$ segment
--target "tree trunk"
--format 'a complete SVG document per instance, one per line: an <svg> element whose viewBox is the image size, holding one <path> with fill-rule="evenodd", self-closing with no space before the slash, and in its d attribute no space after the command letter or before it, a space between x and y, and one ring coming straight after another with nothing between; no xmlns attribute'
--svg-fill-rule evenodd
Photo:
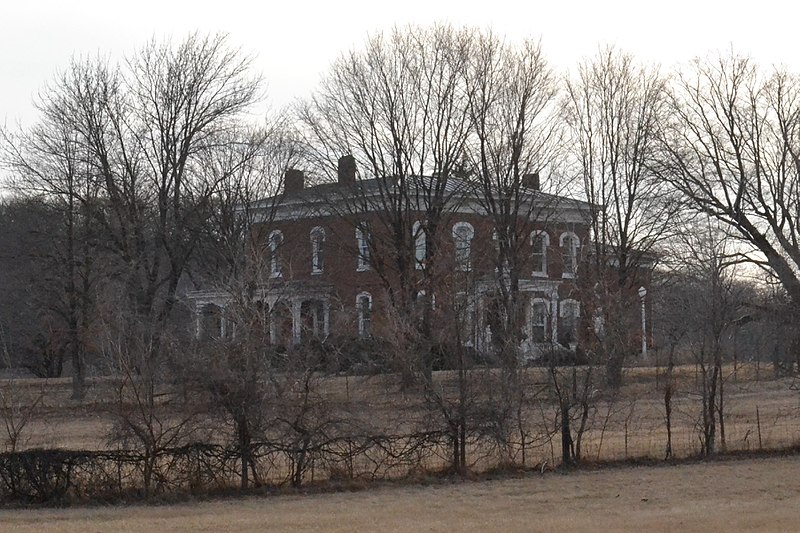
<svg viewBox="0 0 800 533"><path fill-rule="evenodd" d="M248 475L249 469L251 441L247 420L241 419L238 424L239 449L241 462L240 481L240 486L243 490L248 488L249 484L249 479Z"/></svg>
<svg viewBox="0 0 800 533"><path fill-rule="evenodd" d="M572 456L572 440L570 428L570 413L569 402L564 399L561 403L561 429L562 451L562 465L569 466L573 463Z"/></svg>
<svg viewBox="0 0 800 533"><path fill-rule="evenodd" d="M671 403L673 392L673 373L674 363L673 359L674 349L674 345L670 347L668 366L667 371L664 397L665 411L665 416L667 435L667 439L665 455L665 460L671 459L673 455L672 440L672 427L671 423L672 419L672 403Z"/></svg>

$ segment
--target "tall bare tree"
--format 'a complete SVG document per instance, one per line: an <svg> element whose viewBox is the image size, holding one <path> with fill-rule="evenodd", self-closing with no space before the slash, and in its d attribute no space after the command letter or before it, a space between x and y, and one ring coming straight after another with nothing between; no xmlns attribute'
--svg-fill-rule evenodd
<svg viewBox="0 0 800 533"><path fill-rule="evenodd" d="M703 60L695 60L691 67L677 76L671 91L670 120L663 134L663 157L658 168L659 176L668 181L683 195L690 207L714 217L738 243L735 250L740 260L758 268L781 284L792 303L793 312L797 313L800 306L800 220L797 213L800 202L800 86L797 76L780 70L765 75L751 59L731 53Z"/></svg>
<svg viewBox="0 0 800 533"><path fill-rule="evenodd" d="M49 236L49 254L41 259L51 267L48 278L55 277L56 296L45 307L55 318L55 327L63 331L63 344L72 364L73 398L82 398L84 393L86 338L94 307L93 285L97 275L94 265L96 251L97 233L92 221L91 212L100 208L99 187L95 181L89 151L83 143L81 132L64 112L70 96L56 89L49 95L49 105L39 104L43 120L30 130L16 134L2 129L2 161L13 173L16 189L46 204L58 220L54 233ZM88 98L96 98L86 88L95 82L98 71L86 64L75 63L69 72L62 75L62 81L71 76L74 90ZM99 62L97 68L103 70Z"/></svg>
<svg viewBox="0 0 800 533"><path fill-rule="evenodd" d="M606 361L609 385L619 386L624 357L636 350L628 332L638 330L627 313L641 280L640 271L648 263L657 243L668 231L675 204L665 198L663 185L651 169L656 160L660 121L666 109L665 80L657 69L638 65L631 56L608 47L579 66L577 76L567 81L567 97L564 104L564 116L572 134L573 159L583 183L586 196L593 208L591 265L595 286L593 291L598 300L594 306L604 325L604 334L597 344L601 359Z"/></svg>
<svg viewBox="0 0 800 533"><path fill-rule="evenodd" d="M432 295L432 275L436 272L437 246L457 190L452 181L460 169L469 122L464 74L473 35L471 31L442 26L423 28L411 26L371 37L363 50L354 51L339 58L324 78L320 90L298 110L305 127L312 161L333 172L338 156L352 154L361 177L348 192L349 198L338 211L369 237L370 265L383 281L391 304L410 315L416 295L422 291ZM371 228L360 227L367 212L374 222ZM417 242L426 242L423 257L417 258ZM424 314L421 328L430 331L429 313ZM422 337L430 339L430 332Z"/></svg>
<svg viewBox="0 0 800 533"><path fill-rule="evenodd" d="M169 319L175 304L178 284L191 265L199 243L213 195L219 188L219 176L202 171L203 155L232 132L260 95L260 78L250 72L251 59L228 45L226 37L191 35L180 43L151 41L119 67L101 59L76 60L41 93L39 107L45 119L30 132L22 132L19 143L6 143L8 163L27 179L27 188L58 198L79 210L87 225L102 235L99 241L115 262L111 277L116 280L124 299L155 332ZM153 343L153 354L158 352L158 342ZM48 156L43 164L41 154Z"/></svg>
<svg viewBox="0 0 800 533"><path fill-rule="evenodd" d="M493 223L496 242L496 286L502 319L493 333L506 365L515 366L518 346L521 340L521 311L519 299L519 277L527 277L524 271L530 264L529 243L532 221L547 224L556 206L554 196L540 193L539 173L550 171L549 187L556 193L564 189L557 172L557 159L561 145L561 133L556 121L555 104L557 93L556 79L543 54L539 43L528 41L516 46L505 43L492 34L476 35L467 76L471 130L465 153L467 169L479 205Z"/></svg>

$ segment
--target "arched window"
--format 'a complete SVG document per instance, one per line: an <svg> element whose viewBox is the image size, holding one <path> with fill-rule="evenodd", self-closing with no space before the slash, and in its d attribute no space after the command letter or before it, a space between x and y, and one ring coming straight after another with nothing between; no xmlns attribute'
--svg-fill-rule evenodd
<svg viewBox="0 0 800 533"><path fill-rule="evenodd" d="M565 299L560 302L559 307L559 321L558 332L559 342L565 346L573 344L577 342L577 330L580 313L580 307L579 302L573 299Z"/></svg>
<svg viewBox="0 0 800 533"><path fill-rule="evenodd" d="M361 222L356 229L357 253L358 253L357 262L357 270L362 271L369 270L370 266L369 230L368 226L365 222Z"/></svg>
<svg viewBox="0 0 800 533"><path fill-rule="evenodd" d="M472 225L467 222L458 222L453 227L452 232L455 248L455 261L457 270L465 272L471 271L471 243L474 236L474 229Z"/></svg>
<svg viewBox="0 0 800 533"><path fill-rule="evenodd" d="M532 343L542 343L549 342L550 318L550 301L542 298L534 298L531 303L530 326L530 338Z"/></svg>
<svg viewBox="0 0 800 533"><path fill-rule="evenodd" d="M572 232L566 232L561 234L560 239L560 245L562 252L562 262L563 268L562 273L562 277L567 278L574 278L577 271L577 257L579 242L577 235Z"/></svg>
<svg viewBox="0 0 800 533"><path fill-rule="evenodd" d="M358 315L358 328L359 336L363 338L370 336L372 307L372 295L368 292L361 292L356 298L356 303Z"/></svg>
<svg viewBox="0 0 800 533"><path fill-rule="evenodd" d="M424 226L420 221L416 221L413 225L412 230L412 235L415 245L415 265L416 269L420 270L425 268L425 264L427 252L426 232Z"/></svg>
<svg viewBox="0 0 800 533"><path fill-rule="evenodd" d="M312 250L312 261L311 268L312 274L319 274L323 272L324 268L324 254L325 232L322 227L317 226L311 230L310 235Z"/></svg>
<svg viewBox="0 0 800 533"><path fill-rule="evenodd" d="M538 230L532 232L530 237L532 250L532 270L534 276L547 276L547 251L549 244L549 236L547 232Z"/></svg>
<svg viewBox="0 0 800 533"><path fill-rule="evenodd" d="M279 230L273 230L269 236L270 260L270 278L277 278L282 276L281 248L284 241L282 232Z"/></svg>

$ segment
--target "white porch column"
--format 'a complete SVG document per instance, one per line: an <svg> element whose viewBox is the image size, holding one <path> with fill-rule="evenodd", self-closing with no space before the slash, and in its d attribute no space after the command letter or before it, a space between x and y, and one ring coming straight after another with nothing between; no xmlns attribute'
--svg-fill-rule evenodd
<svg viewBox="0 0 800 533"><path fill-rule="evenodd" d="M195 310L195 336L198 341L201 337L202 331L202 312L203 306L196 303Z"/></svg>
<svg viewBox="0 0 800 533"><path fill-rule="evenodd" d="M323 300L322 304L323 306L323 334L326 339L329 336L330 310L330 302L327 300Z"/></svg>
<svg viewBox="0 0 800 533"><path fill-rule="evenodd" d="M292 341L295 345L301 343L302 318L301 314L302 300L298 299L294 299L292 302L291 314L292 312Z"/></svg>
<svg viewBox="0 0 800 533"><path fill-rule="evenodd" d="M267 316L270 342L270 344L275 345L277 342L277 327L276 323L275 302L273 301L269 307L269 311Z"/></svg>
<svg viewBox="0 0 800 533"><path fill-rule="evenodd" d="M558 308L559 306L558 293L557 289L551 292L551 320L552 342L557 344L558 340Z"/></svg>

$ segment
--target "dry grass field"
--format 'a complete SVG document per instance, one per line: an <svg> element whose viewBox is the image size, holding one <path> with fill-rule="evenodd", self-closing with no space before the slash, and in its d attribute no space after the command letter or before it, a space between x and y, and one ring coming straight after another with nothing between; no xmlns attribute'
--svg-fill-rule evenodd
<svg viewBox="0 0 800 533"><path fill-rule="evenodd" d="M598 531L797 531L800 526L800 457L792 457L683 464L678 466L614 468L565 474L551 473L516 479L423 486L386 486L363 492L257 497L157 506L132 506L0 511L0 530L17 532L176 531Z"/></svg>
<svg viewBox="0 0 800 533"><path fill-rule="evenodd" d="M615 399L597 398L582 445L584 458L593 461L618 460L633 457L663 458L666 439L663 398L664 369L642 367L628 369L624 387ZM733 368L726 368L725 403L727 448L731 450L754 450L760 448L779 448L800 443L800 399L794 378L773 379L770 369L742 366L734 373ZM104 449L112 422L106 405L112 395L108 378L94 378L84 403L71 400L69 379L52 380L44 387L43 414L31 422L22 443L24 448ZM399 391L396 376L325 377L318 386L332 403L346 406L349 410L369 416L372 421L385 421L392 427L398 426L398 412L412 412L415 408L414 399ZM673 398L673 449L676 457L691 457L699 451L700 398L696 384L696 369L692 364L675 369L676 391ZM547 461L550 466L557 463L560 443L553 438L549 443L531 451L529 465ZM23 394L33 396L43 389L41 380L19 380L17 386ZM533 412L534 423L542 425L541 431L555 431L553 414L539 415ZM547 377L542 369L531 369L532 382L546 389ZM451 373L441 372L434 377L445 387L452 378Z"/></svg>

